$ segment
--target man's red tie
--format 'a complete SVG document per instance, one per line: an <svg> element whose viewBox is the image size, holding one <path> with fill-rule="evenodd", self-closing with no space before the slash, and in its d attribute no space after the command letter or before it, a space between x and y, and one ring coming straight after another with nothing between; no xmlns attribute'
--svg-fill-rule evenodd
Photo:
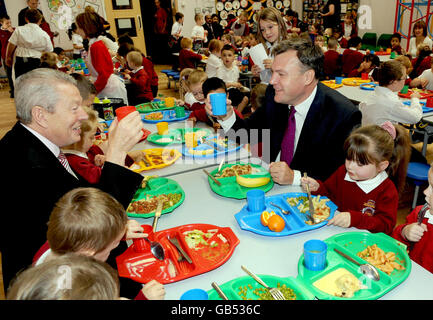
<svg viewBox="0 0 433 320"><path fill-rule="evenodd" d="M281 146L281 151L280 160L285 162L290 166L291 162L293 158L295 146L295 136L296 126L295 113L296 111L294 106L290 106L290 110L288 120L288 125L286 129L285 133Z"/></svg>

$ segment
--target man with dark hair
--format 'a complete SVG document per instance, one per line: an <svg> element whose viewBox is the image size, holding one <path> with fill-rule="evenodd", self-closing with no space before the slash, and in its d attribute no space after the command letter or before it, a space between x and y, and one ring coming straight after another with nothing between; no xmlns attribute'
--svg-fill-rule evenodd
<svg viewBox="0 0 433 320"><path fill-rule="evenodd" d="M265 105L252 114L248 119L242 120L233 113L233 107L228 104L226 116L219 116L219 122L226 133L231 129L235 130L246 129L251 136L251 129L259 129L258 135L263 144L263 159L271 163L269 169L274 181L280 184L289 184L300 185L301 172L307 172L309 176L323 180L330 176L338 167L344 163L345 157L343 146L345 140L352 130L361 123L361 113L350 101L338 92L320 83L319 78L322 72L324 56L321 48L311 43L308 39L299 38L280 42L273 50L274 60L272 66L273 74L265 96ZM211 106L206 104L206 111L212 116Z"/></svg>

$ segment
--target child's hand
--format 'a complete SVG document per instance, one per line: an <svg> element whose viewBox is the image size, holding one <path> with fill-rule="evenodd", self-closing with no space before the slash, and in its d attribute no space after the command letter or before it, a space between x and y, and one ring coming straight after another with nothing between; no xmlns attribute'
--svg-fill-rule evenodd
<svg viewBox="0 0 433 320"><path fill-rule="evenodd" d="M128 239L134 239L146 237L148 235L143 233L143 229L139 223L135 220L131 220L133 219L129 220L128 219L125 238Z"/></svg>
<svg viewBox="0 0 433 320"><path fill-rule="evenodd" d="M94 164L99 167L102 167L105 162L105 155L97 154L99 155L95 155L94 160Z"/></svg>
<svg viewBox="0 0 433 320"><path fill-rule="evenodd" d="M253 76L258 77L260 74L261 70L260 66L256 65L254 65L251 67L251 71L253 75Z"/></svg>
<svg viewBox="0 0 433 320"><path fill-rule="evenodd" d="M128 152L128 155L137 163L141 161L145 160L145 153L140 150L136 150Z"/></svg>
<svg viewBox="0 0 433 320"><path fill-rule="evenodd" d="M421 239L423 235L427 230L427 226L424 224L418 225L418 223L413 223L406 226L402 229L402 236L409 241L413 242L417 242Z"/></svg>
<svg viewBox="0 0 433 320"><path fill-rule="evenodd" d="M145 296L148 300L163 300L165 297L165 290L164 286L155 280L152 280L148 282L148 283L144 285L141 291Z"/></svg>
<svg viewBox="0 0 433 320"><path fill-rule="evenodd" d="M124 73L123 76L126 80L130 80L131 78L130 74L128 73Z"/></svg>
<svg viewBox="0 0 433 320"><path fill-rule="evenodd" d="M175 97L174 101L175 99L175 104L179 106L185 106L185 101L184 101L180 99L176 99Z"/></svg>
<svg viewBox="0 0 433 320"><path fill-rule="evenodd" d="M304 178L306 177L302 177L301 180L301 184L303 189L306 190L306 188L307 184L308 184L310 191L313 192L317 191L319 189L320 185L316 180L310 177Z"/></svg>
<svg viewBox="0 0 433 320"><path fill-rule="evenodd" d="M339 213L335 214L333 218L328 221L327 225L333 225L345 228L347 228L350 226L351 220L351 216L349 212L337 212Z"/></svg>

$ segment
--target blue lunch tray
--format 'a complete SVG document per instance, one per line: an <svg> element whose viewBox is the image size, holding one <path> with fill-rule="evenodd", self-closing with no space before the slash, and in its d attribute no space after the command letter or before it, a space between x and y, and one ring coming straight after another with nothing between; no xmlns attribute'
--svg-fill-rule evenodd
<svg viewBox="0 0 433 320"><path fill-rule="evenodd" d="M191 112L192 111L185 111L185 116L177 119L176 115L175 110L170 109L172 110L167 110L152 112L141 115L142 119L143 122L152 123L156 123L165 121L166 122L172 122L184 120L188 119ZM155 113L162 113L163 117L162 119L158 120L154 120L146 119L145 116L148 116Z"/></svg>
<svg viewBox="0 0 433 320"><path fill-rule="evenodd" d="M420 105L421 103L423 113L426 113L433 112L433 108L430 108L426 107L426 102L424 101L420 101ZM411 101L409 101L407 100L403 102L403 104L409 106L411 105Z"/></svg>

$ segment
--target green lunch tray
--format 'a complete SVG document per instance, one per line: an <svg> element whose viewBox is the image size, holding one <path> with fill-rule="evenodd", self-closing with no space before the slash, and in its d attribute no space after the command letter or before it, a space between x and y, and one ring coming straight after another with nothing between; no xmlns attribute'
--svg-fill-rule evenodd
<svg viewBox="0 0 433 320"><path fill-rule="evenodd" d="M178 144L185 143L185 133L192 132L196 133L202 131L203 131L203 138L213 134L211 130L204 128L179 128L177 129L169 129L168 134L163 135L159 135L157 131L153 133L148 136L147 141L160 146L165 146L173 144ZM171 139L171 141L158 141L162 139Z"/></svg>
<svg viewBox="0 0 433 320"><path fill-rule="evenodd" d="M394 239L382 233L354 232L346 232L332 236L324 241L327 243L327 264L324 270L318 271L310 271L304 267L304 257L302 254L298 264L298 275L297 280L302 281L305 286L319 299L342 300L374 300L379 298L403 282L410 274L412 265L411 260L407 253L405 245ZM358 252L362 251L368 246L376 244L379 248L386 252L394 252L396 256L396 262L404 266L404 270L395 270L388 274L378 269L380 276L380 281L375 281L363 275L358 266L351 262L334 251L334 247L361 263L368 263L357 255ZM316 281L339 268L343 268L347 270L357 277L366 288L355 292L354 296L350 298L337 297L326 293L317 288L312 284Z"/></svg>
<svg viewBox="0 0 433 320"><path fill-rule="evenodd" d="M258 300L260 297L254 293L254 290L259 289L265 289L253 279L249 276L243 276L227 282L221 285L220 288L229 300ZM270 287L282 287L284 284L288 288L293 290L296 298L292 300L312 300L316 297L299 281L292 277L287 277L283 278L269 275L257 275ZM222 300L214 288L208 291L209 300Z"/></svg>
<svg viewBox="0 0 433 320"><path fill-rule="evenodd" d="M131 204L139 200L145 199L147 195L152 196L158 196L164 194L177 194L182 196L179 201L171 206L167 207L164 205L163 209L162 214L170 213L175 209L182 204L185 198L185 192L176 181L167 178L161 177L155 177L148 180L145 188L138 189L131 202L127 210L127 215L131 217L146 218L154 217L155 213L154 211L149 213L143 213L129 212Z"/></svg>
<svg viewBox="0 0 433 320"><path fill-rule="evenodd" d="M254 187L250 188L239 185L236 181L236 176L220 178L216 179L222 184L219 186L208 176L208 180L210 187L215 193L224 197L239 199L245 199L247 192L253 189L259 189L267 192L273 188L274 183L270 174L267 170L259 165L249 163L253 168L259 169L259 172L253 174L241 175L244 177L248 177L252 178L257 177L269 177L270 181L265 185L258 187ZM221 171L225 168L233 166L237 164L246 165L247 163L239 162L230 164L226 164L222 166ZM209 173L213 176L218 172L218 168L217 168Z"/></svg>
<svg viewBox="0 0 433 320"><path fill-rule="evenodd" d="M138 112L141 113L147 113L151 112L158 111L173 109L178 106L176 104L176 102L173 107L166 107L165 102L163 101L151 101L153 102L149 102L141 104L135 106Z"/></svg>

